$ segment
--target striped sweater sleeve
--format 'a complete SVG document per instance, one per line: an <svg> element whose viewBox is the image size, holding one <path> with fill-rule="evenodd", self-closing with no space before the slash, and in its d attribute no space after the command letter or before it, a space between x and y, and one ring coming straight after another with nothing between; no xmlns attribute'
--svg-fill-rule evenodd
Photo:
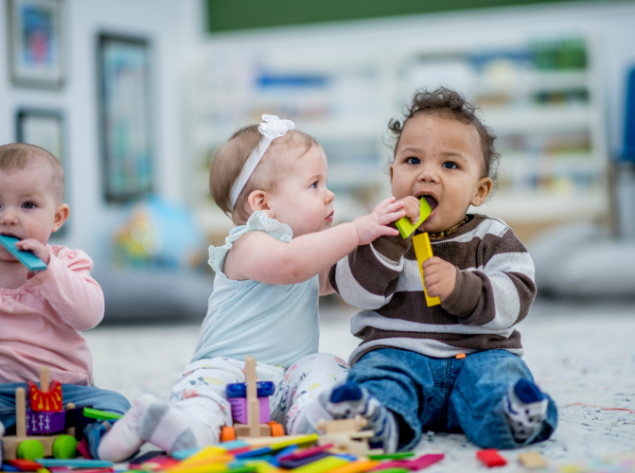
<svg viewBox="0 0 635 473"><path fill-rule="evenodd" d="M396 237L380 237L371 244L358 247L332 267L329 274L329 280L332 286L344 299L347 303L363 309L376 310L389 303L395 291L399 277L403 269L404 261L404 255L411 246L411 237L405 240L398 236Z"/></svg>
<svg viewBox="0 0 635 473"><path fill-rule="evenodd" d="M465 325L476 325L498 330L512 327L526 317L536 294L535 271L532 259L526 249L510 228L505 226L505 231L500 235L486 235L481 241L478 249L480 262L479 267L457 270L457 281L454 291L441 306L449 313L459 317L459 321Z"/></svg>

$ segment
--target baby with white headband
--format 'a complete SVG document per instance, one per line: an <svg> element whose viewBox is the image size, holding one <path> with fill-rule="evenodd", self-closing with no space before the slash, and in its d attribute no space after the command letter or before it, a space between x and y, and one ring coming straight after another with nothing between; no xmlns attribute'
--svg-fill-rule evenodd
<svg viewBox="0 0 635 473"><path fill-rule="evenodd" d="M147 395L140 397L123 419L114 426L121 434L107 436L113 450L130 456L144 440L170 452L219 442L223 426L232 426L231 409L225 392L226 384L244 382L244 357L252 354L257 360L256 374L259 381L272 381L276 390L270 398L271 419L283 424L289 434L315 433L318 420L331 418L318 401L319 394L345 379L349 368L345 361L332 355L318 353L318 296L334 292L327 278L330 267L360 245L365 245L384 235L397 236L399 231L387 225L404 216L403 205L392 197L379 204L372 213L332 228L334 194L326 188L328 172L325 154L315 139L296 130L292 121L264 114L265 123L242 128L223 145L213 158L210 176L210 190L215 201L236 223L222 247L209 246L210 264L216 274L215 284L194 356L173 388L169 404Z"/></svg>

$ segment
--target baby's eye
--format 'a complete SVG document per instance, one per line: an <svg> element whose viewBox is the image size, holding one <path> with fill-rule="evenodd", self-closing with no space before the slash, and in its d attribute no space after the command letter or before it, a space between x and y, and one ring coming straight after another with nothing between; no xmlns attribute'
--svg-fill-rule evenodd
<svg viewBox="0 0 635 473"><path fill-rule="evenodd" d="M316 181L312 183L311 186L313 188L317 188L319 183L319 181Z"/></svg>
<svg viewBox="0 0 635 473"><path fill-rule="evenodd" d="M442 163L442 167L444 167L448 169L456 169L459 167L453 162L449 161Z"/></svg>
<svg viewBox="0 0 635 473"><path fill-rule="evenodd" d="M23 204L23 208L27 209L31 209L35 208L35 204L32 202L27 202Z"/></svg>
<svg viewBox="0 0 635 473"><path fill-rule="evenodd" d="M415 157L409 157L411 158L407 158L405 162L408 164L417 165L421 163L420 159Z"/></svg>

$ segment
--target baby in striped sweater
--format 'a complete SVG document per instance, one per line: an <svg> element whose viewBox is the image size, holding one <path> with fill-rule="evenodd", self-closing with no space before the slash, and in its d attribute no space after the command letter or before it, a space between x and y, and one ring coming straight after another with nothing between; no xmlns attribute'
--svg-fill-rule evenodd
<svg viewBox="0 0 635 473"><path fill-rule="evenodd" d="M385 236L355 250L330 269L330 283L347 302L363 309L352 320L352 332L363 341L350 357L352 368L346 383L322 394L321 403L336 419L362 414L375 434L370 442L390 452L414 448L425 431L464 432L473 443L484 448L513 448L548 439L558 425L555 403L534 384L532 375L522 358L521 336L514 326L525 318L536 294L533 263L525 247L503 221L478 214L467 214L468 207L482 205L492 190L498 156L493 145L494 137L475 115L475 107L455 92L444 88L416 93L403 121L392 120L388 126L397 138L390 173L393 197L404 202L408 217L418 220L420 198L425 197L433 211L415 233L429 232L434 256L423 263L425 286L429 297L439 296L442 304L428 308L411 238Z"/></svg>

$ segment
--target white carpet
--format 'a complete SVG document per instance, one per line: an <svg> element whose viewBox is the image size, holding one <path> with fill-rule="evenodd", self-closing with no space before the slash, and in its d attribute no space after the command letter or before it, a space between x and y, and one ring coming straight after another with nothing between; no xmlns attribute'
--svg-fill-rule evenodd
<svg viewBox="0 0 635 473"><path fill-rule="evenodd" d="M590 458L635 452L635 304L581 303L577 305L540 302L535 304L530 315L519 327L526 353L525 358L539 385L555 399L559 410L559 426L552 439L524 450L538 451L547 459L555 472L567 464L583 462ZM192 355L200 327L191 325L132 326L104 326L85 333L93 354L96 385L102 388L116 390L132 400L147 391L167 400L172 383ZM416 450L423 453L444 453L447 459L427 470L431 473L484 470L475 458L476 448L462 435L437 433L426 437ZM346 359L359 342L349 332L349 320L355 310L349 307L327 306L322 311L320 351L338 355ZM508 466L496 470L503 472L519 470L518 450L500 452L508 461ZM569 473L582 472L585 468L569 469Z"/></svg>

